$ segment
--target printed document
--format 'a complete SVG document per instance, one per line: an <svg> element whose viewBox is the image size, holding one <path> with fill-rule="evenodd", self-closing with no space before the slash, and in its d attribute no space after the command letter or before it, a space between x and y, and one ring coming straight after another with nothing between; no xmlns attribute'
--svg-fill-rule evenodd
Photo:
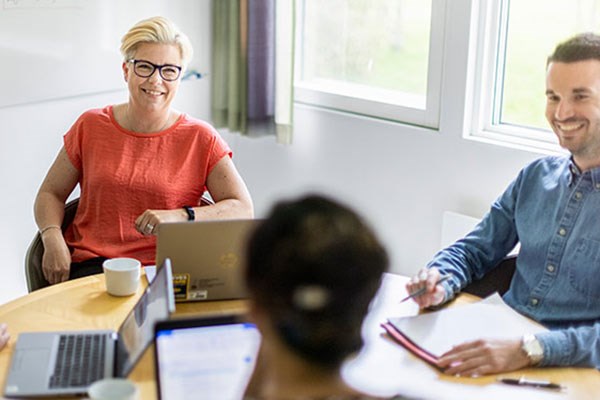
<svg viewBox="0 0 600 400"><path fill-rule="evenodd" d="M520 314L507 305L502 299L499 294L495 294L475 303L446 308L442 310L414 316L389 319L389 323L402 335L432 355L438 357L450 350L453 346L468 341L486 338L509 338L520 337L526 333L536 333L548 330L536 322Z"/></svg>

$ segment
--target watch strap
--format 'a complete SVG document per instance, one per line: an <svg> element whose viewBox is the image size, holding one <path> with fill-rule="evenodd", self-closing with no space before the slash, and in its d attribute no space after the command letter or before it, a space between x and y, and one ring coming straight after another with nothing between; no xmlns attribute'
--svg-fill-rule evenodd
<svg viewBox="0 0 600 400"><path fill-rule="evenodd" d="M183 207L186 212L188 216L188 221L194 221L195 219L195 212L192 206L185 206Z"/></svg>

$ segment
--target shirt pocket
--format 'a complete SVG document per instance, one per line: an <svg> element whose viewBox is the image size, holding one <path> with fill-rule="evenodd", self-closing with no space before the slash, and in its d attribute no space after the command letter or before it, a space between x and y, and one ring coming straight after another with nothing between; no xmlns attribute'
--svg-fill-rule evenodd
<svg viewBox="0 0 600 400"><path fill-rule="evenodd" d="M581 238L578 243L576 249L572 262L568 262L568 277L570 285L578 292L585 296L588 299L600 299L600 241L585 238Z"/></svg>

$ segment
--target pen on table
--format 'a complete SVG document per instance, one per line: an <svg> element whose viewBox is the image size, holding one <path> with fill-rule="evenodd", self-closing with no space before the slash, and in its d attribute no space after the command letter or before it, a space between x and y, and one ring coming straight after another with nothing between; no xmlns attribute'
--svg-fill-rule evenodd
<svg viewBox="0 0 600 400"><path fill-rule="evenodd" d="M532 387L539 388L558 390L562 390L564 388L562 385L548 381L536 380L530 380L523 377L518 378L520 379L508 378L501 378L497 380L502 383L511 385Z"/></svg>
<svg viewBox="0 0 600 400"><path fill-rule="evenodd" d="M410 294L401 300L400 303L404 302L410 299L418 296L421 295L426 292L426 287L424 287ZM452 276L450 275L444 275L440 277L440 278L436 283L436 285L441 283L447 280Z"/></svg>

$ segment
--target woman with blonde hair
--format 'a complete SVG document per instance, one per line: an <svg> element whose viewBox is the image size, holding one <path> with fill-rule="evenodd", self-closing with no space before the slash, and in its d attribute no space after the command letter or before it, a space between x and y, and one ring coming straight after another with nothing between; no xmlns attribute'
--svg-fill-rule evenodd
<svg viewBox="0 0 600 400"><path fill-rule="evenodd" d="M64 136L64 144L40 187L35 203L34 211L45 249L42 262L44 275L51 284L103 271L100 266L107 257L131 257L139 259L144 265L155 263L155 234L159 224L166 222L223 218L247 218L253 215L252 200L231 159L232 151L211 125L171 108L185 69L192 56L192 47L187 37L167 18L155 17L138 22L122 38L121 52L123 56L122 69L129 94L127 102L84 112ZM63 218L65 201L78 183L80 187L80 201L73 223L63 235L60 228ZM205 191L209 192L216 204L200 208L200 200Z"/></svg>

